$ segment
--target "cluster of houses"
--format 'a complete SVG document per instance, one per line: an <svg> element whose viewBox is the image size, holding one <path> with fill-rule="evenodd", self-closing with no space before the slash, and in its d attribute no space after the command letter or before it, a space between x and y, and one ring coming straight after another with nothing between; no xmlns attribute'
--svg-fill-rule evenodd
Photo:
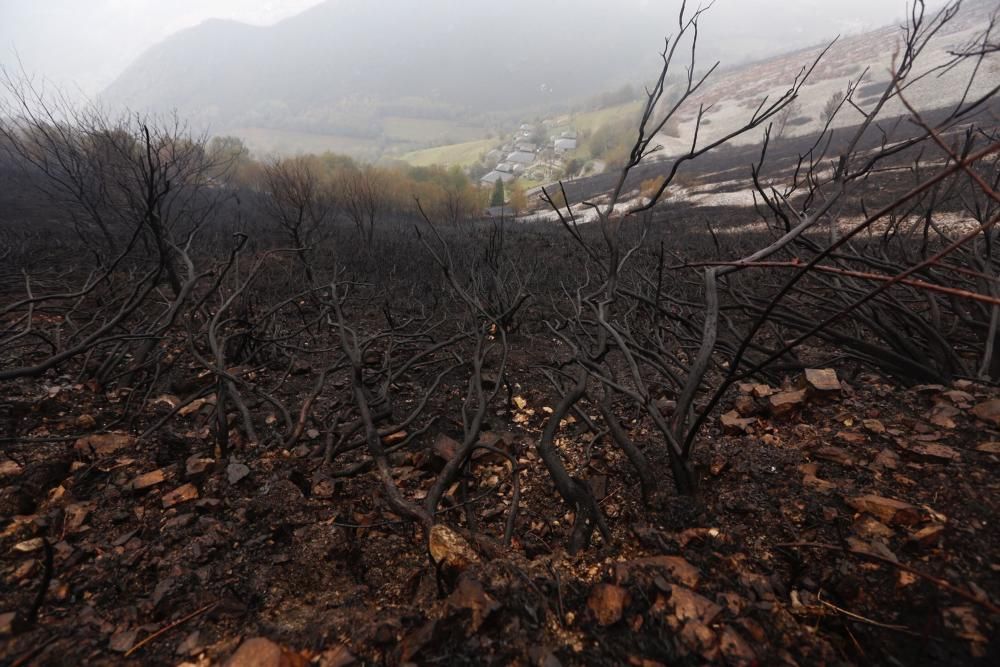
<svg viewBox="0 0 1000 667"><path fill-rule="evenodd" d="M513 137L512 141L487 153L486 160L497 163L494 169L481 178L481 183L492 186L498 181L508 182L528 171L537 161L542 160L550 155L559 156L577 149L577 136L575 130L564 131L550 139L551 144L536 144L538 133L537 128L529 124L522 124Z"/></svg>

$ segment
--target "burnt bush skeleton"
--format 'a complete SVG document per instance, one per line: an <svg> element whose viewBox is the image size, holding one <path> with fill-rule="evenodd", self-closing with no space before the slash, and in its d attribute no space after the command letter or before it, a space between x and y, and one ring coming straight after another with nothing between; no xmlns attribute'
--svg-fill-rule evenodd
<svg viewBox="0 0 1000 667"><path fill-rule="evenodd" d="M0 307L0 383L66 377L126 395L101 428L129 422L145 444L197 404L193 427L224 458L276 448L299 452L317 474L338 480L373 473L388 511L426 532L448 520L480 535L489 530L475 509L503 487L511 493L487 518L503 515L502 543L510 546L517 536L524 469L516 453L485 439L494 415L510 417L515 380L512 357L527 336L556 345L560 358L534 370L554 400L533 445L559 497L573 514L567 547L573 552L615 535L586 476L591 453L602 446L619 452L644 504L663 511L671 484L679 495L694 496L699 482L694 455L709 420L734 383L758 377L774 381L805 366L817 340L830 359L880 369L906 383L975 379L1000 382L1000 268L996 250L1000 209L1000 139L995 128L976 125L998 90L972 86L985 58L997 51L993 25L944 63L921 71L921 56L958 13L956 1L931 16L916 2L888 81L877 99L857 100L866 73L849 83L820 133L791 158L774 157L773 123L785 124L828 47L805 65L777 97L763 99L734 130L706 139L702 95L718 64L695 74L702 9L681 8L676 35L664 43L660 73L649 89L633 146L604 203L572 203L572 183L541 190L560 223L552 229L459 220L457 192L436 217L418 203L410 217L390 209L375 168L358 167L334 190L295 160L266 165L261 186L247 192L225 182L203 143L176 120L76 111L7 76L15 104L0 125L0 157L63 212L55 219L79 241L45 248L64 261L56 268L39 267L32 256L47 240L36 231L4 229L0 281L8 297ZM748 160L758 226L744 234L721 234L726 222L698 213L698 226L673 225L671 193L687 167L757 130L764 141ZM909 108L905 121L889 121L889 104L907 105L913 83L969 63L972 73L960 102L931 116ZM458 445L431 473L426 496L407 492L400 463L434 456L433 439L451 420ZM695 108L689 146L673 157L653 163L658 137L688 107ZM483 451L506 468L504 480L476 496ZM589 434L579 463L564 456L560 445L573 423ZM643 200L628 202L628 190L652 169L660 179ZM177 395L169 410L148 419L144 408L167 390ZM898 177L903 194L866 190L870 182ZM511 249L515 240L538 247L535 260ZM581 208L597 221L579 220Z"/></svg>

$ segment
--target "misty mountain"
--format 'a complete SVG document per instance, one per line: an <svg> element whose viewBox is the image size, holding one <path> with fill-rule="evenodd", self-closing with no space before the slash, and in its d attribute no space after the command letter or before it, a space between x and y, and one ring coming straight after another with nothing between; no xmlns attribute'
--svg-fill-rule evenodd
<svg viewBox="0 0 1000 667"><path fill-rule="evenodd" d="M180 32L148 50L105 91L104 101L140 110L177 111L197 127L210 126L215 132L238 127L264 127L372 138L382 134L381 119L387 116L421 119L468 119L587 97L625 83L645 80L655 74L663 37L676 28L676 3L623 0L618 2L509 0L495 3L472 3L465 0L377 3L366 0L331 0L267 28L214 19ZM739 39L705 40L706 59L720 55L743 61L776 46L766 35L767 13L738 5L727 10L726 21L746 19ZM809 43L825 36L832 27L803 19L782 46ZM808 2L788 10L785 20L808 16ZM710 13L705 22L709 34L714 19Z"/></svg>
<svg viewBox="0 0 1000 667"><path fill-rule="evenodd" d="M503 111L543 103L554 97L577 97L619 82L634 68L636 56L649 63L667 26L649 18L661 12L640 9L640 3L633 0L633 30L606 30L621 15L622 9L608 5L581 12L569 2L538 3L521 0L472 9L467 1L443 0L387 5L385 12L372 11L372 3L355 0L331 1L267 28L214 19L184 31L148 50L105 91L109 101L143 109L165 110L175 108L192 119L226 125L274 124L327 131L342 131L376 113L424 117L448 117L456 113Z"/></svg>

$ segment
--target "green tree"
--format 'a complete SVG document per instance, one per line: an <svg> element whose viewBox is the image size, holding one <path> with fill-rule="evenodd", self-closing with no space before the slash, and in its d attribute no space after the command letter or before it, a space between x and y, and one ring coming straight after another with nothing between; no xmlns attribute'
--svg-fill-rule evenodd
<svg viewBox="0 0 1000 667"><path fill-rule="evenodd" d="M495 184L490 203L491 207L503 206L505 202L505 193L503 179L498 179Z"/></svg>

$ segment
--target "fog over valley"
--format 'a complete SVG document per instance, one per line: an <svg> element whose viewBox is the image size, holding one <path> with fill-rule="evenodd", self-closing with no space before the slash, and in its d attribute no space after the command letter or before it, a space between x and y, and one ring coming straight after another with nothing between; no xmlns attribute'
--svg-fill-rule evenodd
<svg viewBox="0 0 1000 667"><path fill-rule="evenodd" d="M291 2L68 0L1 0L0 5L0 63L47 81L75 99L91 98L115 108L178 113L195 127L219 134L239 134L257 149L287 152L330 149L372 159L430 146L484 139L490 133L537 113L593 107L593 97L631 85L635 96L655 73L663 38L675 30L679 1L622 0L570 0L489 2L461 0L299 0ZM799 2L719 0L702 23L701 64L717 59L730 67L801 47L820 45L838 34L852 35L905 17L904 0L825 2L805 0Z"/></svg>

